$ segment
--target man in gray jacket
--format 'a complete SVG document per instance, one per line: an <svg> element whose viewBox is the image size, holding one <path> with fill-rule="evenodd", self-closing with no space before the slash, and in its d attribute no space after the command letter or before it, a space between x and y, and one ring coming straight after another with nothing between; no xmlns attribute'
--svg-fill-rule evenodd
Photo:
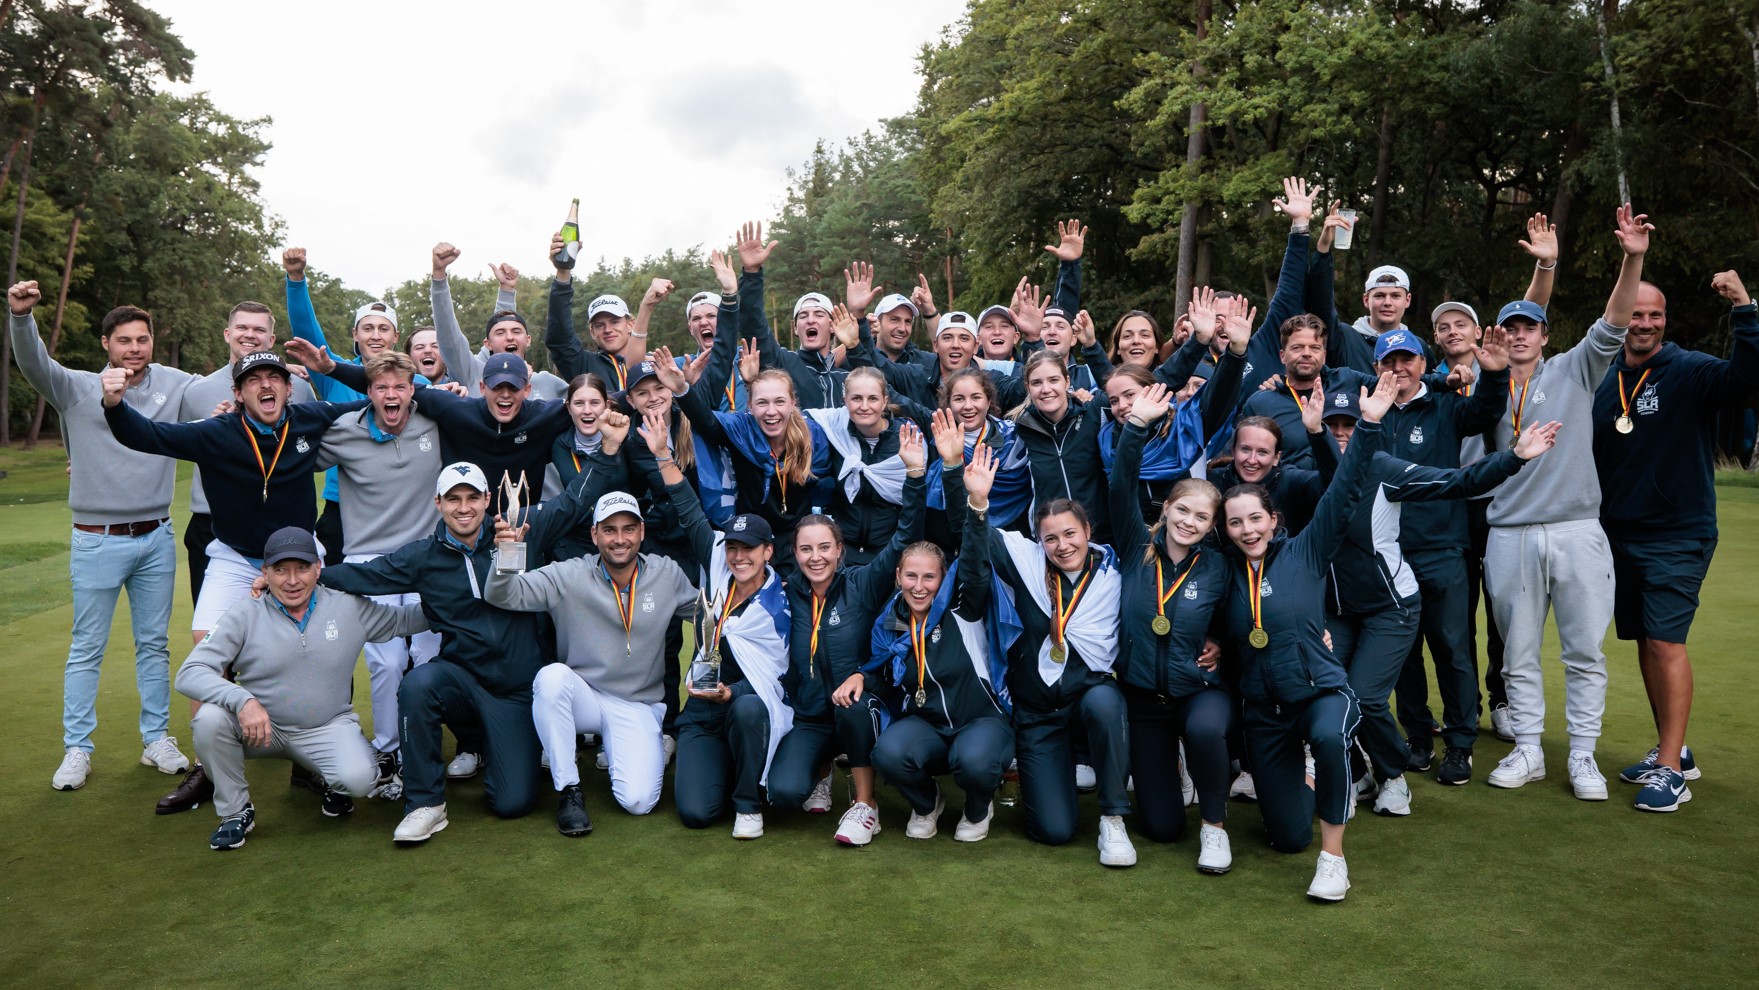
<svg viewBox="0 0 1759 990"><path fill-rule="evenodd" d="M201 704L191 722L194 745L214 784L216 810L222 822L209 841L216 851L243 846L256 818L243 768L245 758L293 760L318 774L327 783L322 812L331 818L353 811L352 796L364 796L374 785L377 764L352 706L351 692L355 662L365 642L415 634L428 626L419 605L387 606L317 586L320 556L312 533L291 526L274 532L265 543L263 572L269 594L242 600L228 610L178 670L176 690Z"/></svg>
<svg viewBox="0 0 1759 990"><path fill-rule="evenodd" d="M540 668L533 685L533 716L560 800L556 827L567 837L591 832L575 760L575 734L592 731L605 740L614 798L629 814L646 814L659 802L665 759L662 740L664 651L667 630L674 617L694 614L698 591L681 567L664 555L639 553L646 531L637 501L629 493L610 492L596 500L591 534L600 553L556 562L525 574L492 570L482 596L489 604L512 611L549 611L556 624L559 661ZM686 488L684 498L673 500L681 519L702 515L701 506ZM502 525L496 539L504 543L523 536ZM614 644L624 638L625 653L618 657Z"/></svg>
<svg viewBox="0 0 1759 990"><path fill-rule="evenodd" d="M1512 450L1523 431L1556 419L1564 424L1548 457L1500 485L1486 511L1489 530L1484 565L1495 621L1505 638L1503 673L1516 745L1487 778L1491 785L1510 789L1545 778L1545 765L1540 743L1545 711L1540 649L1548 610L1555 612L1565 679L1565 701L1569 746L1568 773L1577 799L1606 800L1609 793L1594 756L1605 706L1607 667L1601 644L1614 610L1614 580L1611 550L1600 522L1601 494L1594 457L1593 396L1623 341L1632 318L1652 227L1626 203L1618 209L1616 235L1623 253L1622 267L1602 317L1573 348L1548 360L1542 356L1549 331L1544 310L1525 300L1505 305L1497 321L1507 332L1510 355L1509 402L1501 420L1486 439L1490 450Z"/></svg>

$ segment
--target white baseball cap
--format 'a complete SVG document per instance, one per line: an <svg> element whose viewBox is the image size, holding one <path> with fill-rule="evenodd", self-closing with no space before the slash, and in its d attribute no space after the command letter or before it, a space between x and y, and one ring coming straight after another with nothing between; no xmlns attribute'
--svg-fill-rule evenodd
<svg viewBox="0 0 1759 990"><path fill-rule="evenodd" d="M822 293L813 292L800 296L793 307L793 316L798 317L800 313L809 308L820 308L828 314L834 312L834 306L829 298Z"/></svg>
<svg viewBox="0 0 1759 990"><path fill-rule="evenodd" d="M442 496L460 485L467 485L485 494L489 491L488 481L482 470L475 463L465 462L455 462L442 469L437 480L435 492L436 497Z"/></svg>
<svg viewBox="0 0 1759 990"><path fill-rule="evenodd" d="M608 312L619 318L628 318L631 314L625 302L619 296L606 294L592 300L588 307L588 321L603 312Z"/></svg>
<svg viewBox="0 0 1759 990"><path fill-rule="evenodd" d="M962 311L953 311L942 315L937 322L936 331L936 337L942 331L950 327L957 327L965 329L975 337L978 323L970 314Z"/></svg>
<svg viewBox="0 0 1759 990"><path fill-rule="evenodd" d="M593 524L597 525L612 516L621 513L630 513L641 519L642 515L638 502L632 495L619 491L614 491L601 496L595 504Z"/></svg>
<svg viewBox="0 0 1759 990"><path fill-rule="evenodd" d="M1436 306L1432 312L1431 318L1432 324L1447 312L1460 312L1466 314L1474 325L1479 325L1479 319L1474 309L1464 302L1450 301Z"/></svg>
<svg viewBox="0 0 1759 990"><path fill-rule="evenodd" d="M685 310L687 317L698 305L709 305L718 308L722 297L718 292L703 291L695 294L688 300Z"/></svg>
<svg viewBox="0 0 1759 990"><path fill-rule="evenodd" d="M875 317L881 316L900 307L909 309L913 317L919 315L918 309L906 295L894 293L886 296L881 300L874 312Z"/></svg>
<svg viewBox="0 0 1759 990"><path fill-rule="evenodd" d="M397 316L394 308L384 301L375 300L362 305L355 310L353 326L358 326L363 319L370 316L378 316L383 317L390 321L395 329L397 325Z"/></svg>
<svg viewBox="0 0 1759 990"><path fill-rule="evenodd" d="M1372 270L1365 281L1364 292L1369 292L1377 288L1396 287L1409 291L1411 287L1409 276L1403 269L1390 265L1383 265Z"/></svg>

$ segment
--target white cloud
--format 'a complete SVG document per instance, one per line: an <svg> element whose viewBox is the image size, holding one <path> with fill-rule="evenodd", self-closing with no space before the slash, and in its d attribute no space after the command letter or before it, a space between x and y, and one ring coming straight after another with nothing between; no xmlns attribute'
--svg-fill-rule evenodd
<svg viewBox="0 0 1759 990"><path fill-rule="evenodd" d="M149 0L196 53L194 88L210 92L220 108L238 117L272 116L272 150L260 174L267 203L287 223L289 243L308 247L314 265L371 292L423 274L434 242L449 239L464 251L456 270L480 273L488 261L508 260L530 273L543 271L548 240L574 195L581 198L586 255L622 258L724 240L741 220L771 217L783 197L786 167L806 160L816 139L841 140L911 108L917 96L917 52L964 13L962 0L900 0L882 7L806 0L545 3L532 0L427 3L318 0L290 8L205 0Z"/></svg>

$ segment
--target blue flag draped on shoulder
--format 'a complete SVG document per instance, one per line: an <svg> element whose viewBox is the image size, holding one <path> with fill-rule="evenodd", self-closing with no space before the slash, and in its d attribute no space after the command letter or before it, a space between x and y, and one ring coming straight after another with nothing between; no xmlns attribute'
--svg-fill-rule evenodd
<svg viewBox="0 0 1759 990"><path fill-rule="evenodd" d="M716 417L734 449L733 454L766 470L765 490L752 499L757 504L768 500L770 486L776 480L776 463L771 451L768 438L764 436L755 417L747 412L715 412ZM827 479L831 471L829 442L823 429L813 419L805 418L812 442L812 470L814 477L823 481Z"/></svg>
<svg viewBox="0 0 1759 990"><path fill-rule="evenodd" d="M976 642L965 632L978 624L961 618L955 613L953 617L966 641L966 647L979 677L986 682L1004 713L1012 714L1012 703L1006 680L1008 651L1021 635L1023 628L1006 583L991 570L991 606L981 625L981 638ZM904 685L912 646L908 627L897 627L894 617L901 592L894 592L879 613L872 628L870 662L861 669L868 674L888 669L893 685ZM956 590L959 562L955 561L949 568L926 617L927 629L938 628ZM882 721L887 724L898 715L882 705ZM905 697L903 705L906 712L913 702Z"/></svg>
<svg viewBox="0 0 1759 990"><path fill-rule="evenodd" d="M1148 437L1144 447L1139 478L1144 481L1171 481L1184 477L1194 465L1204 461L1206 448L1200 404L1194 397L1178 407L1172 414L1172 427L1163 436L1157 430ZM1113 469L1116 443L1116 425L1108 418L1100 426L1099 447L1103 465L1109 477ZM1231 434L1231 426L1217 432Z"/></svg>
<svg viewBox="0 0 1759 990"><path fill-rule="evenodd" d="M993 527L1000 528L1012 524L1032 503L1032 483L1025 445L1015 437L1015 423L990 417L987 422L987 436L999 437L998 467L990 497L989 517ZM930 456L927 472L927 504L929 508L945 510L945 498L942 480L943 467L938 456ZM976 444L968 440L964 446L964 463L969 464Z"/></svg>

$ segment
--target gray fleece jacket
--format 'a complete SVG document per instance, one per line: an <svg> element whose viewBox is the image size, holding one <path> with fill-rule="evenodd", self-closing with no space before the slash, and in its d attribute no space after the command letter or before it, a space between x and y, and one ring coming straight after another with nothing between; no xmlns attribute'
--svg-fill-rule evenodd
<svg viewBox="0 0 1759 990"><path fill-rule="evenodd" d="M379 430L371 406L342 416L322 436L318 461L320 468L338 466L339 504L342 513L345 554L384 554L431 535L439 519L431 494L444 463L438 425L412 407L403 431L395 436Z"/></svg>
<svg viewBox="0 0 1759 990"><path fill-rule="evenodd" d="M104 416L100 378L97 372L70 370L50 357L31 314L9 317L13 350L20 372L59 414L63 437L73 466L68 501L74 524L107 525L168 518L177 461L168 457L131 450L116 441ZM150 420L167 424L180 421L184 392L194 377L181 370L150 363L140 382L125 391L123 401Z"/></svg>
<svg viewBox="0 0 1759 990"><path fill-rule="evenodd" d="M430 628L419 605L388 606L318 586L314 591L305 621L297 624L269 593L257 599L245 598L228 610L185 661L174 679L177 691L201 703L218 705L236 714L252 698L264 707L276 726L297 729L321 727L352 708L353 672L364 644L409 635ZM223 672L230 665L237 681L228 681Z"/></svg>

